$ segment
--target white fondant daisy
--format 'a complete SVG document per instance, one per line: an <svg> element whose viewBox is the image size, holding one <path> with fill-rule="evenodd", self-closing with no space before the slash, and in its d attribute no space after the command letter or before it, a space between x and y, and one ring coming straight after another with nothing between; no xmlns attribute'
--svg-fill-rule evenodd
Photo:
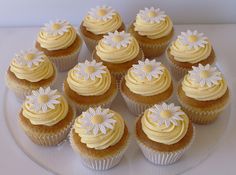
<svg viewBox="0 0 236 175"><path fill-rule="evenodd" d="M166 127L168 127L172 124L171 123L176 126L178 126L178 121L182 121L184 119L181 116L186 114L182 111L181 110L179 106L175 106L173 103L169 104L163 103L159 105L154 105L153 107L149 108L149 111L151 111L150 117L154 123L155 121L160 127L163 124L165 124Z"/></svg>
<svg viewBox="0 0 236 175"><path fill-rule="evenodd" d="M102 41L106 44L111 46L115 48L127 47L130 43L132 39L132 37L130 33L126 33L125 31L120 32L116 31L114 33L110 32L109 31L108 35L105 35Z"/></svg>
<svg viewBox="0 0 236 175"><path fill-rule="evenodd" d="M55 36L58 35L62 35L67 32L68 32L68 29L72 27L69 23L68 21L64 20L56 20L55 22L53 21L48 22L50 23L46 23L44 27L42 27L42 30L46 32L49 35Z"/></svg>
<svg viewBox="0 0 236 175"><path fill-rule="evenodd" d="M213 85L217 85L219 82L219 80L222 80L221 72L218 71L216 67L211 66L208 64L204 66L201 64L199 64L198 67L192 66L193 70L189 71L190 78L197 83L199 83L201 87L205 86L206 84L208 87L212 87Z"/></svg>
<svg viewBox="0 0 236 175"><path fill-rule="evenodd" d="M181 35L178 36L178 38L184 45L188 45L190 49L191 48L205 47L205 44L209 43L207 41L207 37L205 37L203 33L198 33L197 30L192 31L188 30L186 31L188 32L181 32Z"/></svg>
<svg viewBox="0 0 236 175"><path fill-rule="evenodd" d="M143 79L146 78L149 80L152 80L153 76L155 78L157 78L161 75L163 74L164 68L161 64L162 63L155 61L157 60L152 60L150 61L149 59L145 59L145 61L138 61L138 64L133 65L132 68L133 66L132 70L135 74Z"/></svg>
<svg viewBox="0 0 236 175"><path fill-rule="evenodd" d="M148 23L160 23L161 21L165 21L166 16L167 16L164 11L162 11L158 8L156 9L153 7L149 8L145 8L144 10L140 10L138 14L137 15L143 20Z"/></svg>
<svg viewBox="0 0 236 175"><path fill-rule="evenodd" d="M36 66L38 65L46 59L44 59L45 57L44 53L39 51L35 49L29 49L31 50L21 51L18 55L17 53L14 59L13 59L17 64L22 66L26 66L30 68L34 65Z"/></svg>
<svg viewBox="0 0 236 175"><path fill-rule="evenodd" d="M90 80L95 80L96 76L98 78L102 78L102 74L106 73L105 69L106 67L102 65L102 62L97 63L95 60L94 60L90 62L86 60L84 63L78 63L78 65L74 68L78 76L78 78L84 78L85 80L92 79Z"/></svg>
<svg viewBox="0 0 236 175"><path fill-rule="evenodd" d="M55 105L59 104L61 102L57 99L61 97L62 96L57 93L57 90L51 90L50 86L44 89L45 88L40 87L38 90L34 90L32 91L32 95L26 97L26 104L28 104L32 110L36 111L37 112L42 112L44 113L51 109L55 109Z"/></svg>
<svg viewBox="0 0 236 175"><path fill-rule="evenodd" d="M114 114L115 113L109 112L111 110L102 108L100 106L96 108L90 108L86 111L82 113L83 117L81 120L81 127L86 129L88 131L86 132L91 132L95 135L96 135L100 132L99 131L104 134L106 134L108 128L109 129L113 129L114 125L116 122L117 121L112 118Z"/></svg>
<svg viewBox="0 0 236 175"><path fill-rule="evenodd" d="M94 8L90 8L92 9L88 12L89 16L90 16L95 19L98 20L106 21L110 19L112 19L113 15L115 15L115 10L113 9L109 6L104 5L102 6L98 6Z"/></svg>

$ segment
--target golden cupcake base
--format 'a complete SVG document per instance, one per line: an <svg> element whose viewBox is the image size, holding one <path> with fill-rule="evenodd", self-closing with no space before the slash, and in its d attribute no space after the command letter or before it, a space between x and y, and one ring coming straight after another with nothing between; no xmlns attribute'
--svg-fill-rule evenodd
<svg viewBox="0 0 236 175"><path fill-rule="evenodd" d="M76 114L75 110L73 107L69 106L69 110L68 113L65 118L56 124L52 126L36 125L31 124L30 120L24 117L23 113L22 115L22 109L19 115L19 119L20 125L28 137L36 144L43 146L55 146L67 138L68 133L69 133L74 121Z"/></svg>
<svg viewBox="0 0 236 175"><path fill-rule="evenodd" d="M145 58L149 58L150 59L161 56L165 51L168 45L174 34L174 29L172 29L170 33L166 36L158 39L150 39L145 36L143 36L139 35L137 31L134 30L134 26L132 23L128 30L131 34L135 37L143 51L145 56Z"/></svg>
<svg viewBox="0 0 236 175"><path fill-rule="evenodd" d="M97 35L87 30L86 27L83 26L83 21L80 25L80 32L83 39L87 47L91 54L94 50L96 45L97 45L98 41L102 39L104 35L104 34ZM119 29L116 30L120 32L122 31L125 31L125 26L123 22ZM111 32L113 32L112 30Z"/></svg>

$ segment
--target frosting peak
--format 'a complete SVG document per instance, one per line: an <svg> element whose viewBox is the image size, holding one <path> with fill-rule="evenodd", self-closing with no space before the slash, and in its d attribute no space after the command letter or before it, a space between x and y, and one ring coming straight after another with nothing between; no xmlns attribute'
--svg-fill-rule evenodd
<svg viewBox="0 0 236 175"><path fill-rule="evenodd" d="M198 33L196 30L194 31L187 30L187 32L181 32L181 35L179 35L177 40L172 43L170 47L170 54L173 55L174 60L181 62L185 62L194 64L206 59L209 57L212 51L212 47L208 39L204 35L203 33Z"/></svg>
<svg viewBox="0 0 236 175"><path fill-rule="evenodd" d="M139 53L139 45L136 39L128 33L124 32L125 31L119 32L115 31L114 33L108 33L110 34L104 36L104 38L99 41L97 46L96 47L96 53L103 61L112 63L117 64L127 62L135 58Z"/></svg>
<svg viewBox="0 0 236 175"><path fill-rule="evenodd" d="M98 63L94 60L90 62L86 60L84 63L79 63L72 69L68 72L68 74L67 81L70 88L74 91L80 95L87 96L101 95L105 93L110 87L111 83L111 77L110 73L106 67L107 66L103 66L101 62L99 63Z"/></svg>
<svg viewBox="0 0 236 175"><path fill-rule="evenodd" d="M104 5L102 6L98 6L94 8L91 8L91 9L88 13L89 16L94 19L100 21L109 21L107 20L112 19L113 15L115 15L115 11L116 10L112 9L112 7Z"/></svg>
<svg viewBox="0 0 236 175"><path fill-rule="evenodd" d="M64 98L64 97L60 95L57 91L58 90L51 90L49 86L45 89L41 87L38 90L34 91L33 89L32 94L33 95L27 96L26 100L23 105L23 113L24 117L28 118L33 125L43 125L50 126L54 125L60 121L65 118L68 112L68 104Z"/></svg>
<svg viewBox="0 0 236 175"><path fill-rule="evenodd" d="M41 80L50 78L54 73L54 68L51 62L50 61L44 53L39 51L35 49L29 49L31 50L22 51L14 57L10 65L10 71L14 73L16 77L20 79L24 79L31 82L37 82Z"/></svg>
<svg viewBox="0 0 236 175"><path fill-rule="evenodd" d="M64 20L56 20L55 22L51 21L43 27L40 30L37 40L42 48L44 48L51 51L52 50L58 50L67 48L72 45L75 40L77 36L77 33L73 26L68 22Z"/></svg>
<svg viewBox="0 0 236 175"><path fill-rule="evenodd" d="M134 23L134 30L138 32L140 36L146 36L151 39L158 39L168 35L172 30L173 29L173 25L171 20L170 19L165 13L165 12L160 10L159 8L157 9L156 9L153 7L149 8L145 8L144 10L140 10L136 17L136 19Z"/></svg>
<svg viewBox="0 0 236 175"><path fill-rule="evenodd" d="M85 26L87 30L97 35L109 33L107 32L113 32L121 27L122 23L122 20L120 16L115 10L110 7L103 5L105 6L97 6L96 8L92 8L85 17L83 21L83 26Z"/></svg>
<svg viewBox="0 0 236 175"><path fill-rule="evenodd" d="M125 77L125 82L130 91L136 94L138 94L144 96L150 96L159 94L165 91L170 87L171 83L171 77L169 72L161 63L156 61L156 60L149 61L147 58L145 61L139 61L139 64L133 65L133 67L129 69Z"/></svg>
<svg viewBox="0 0 236 175"><path fill-rule="evenodd" d="M93 148L99 150L105 149L110 146L112 146L119 142L122 137L124 133L124 128L125 126L123 118L117 113L109 109L106 109L99 107L97 108L90 108L86 111L81 114L75 121L75 123L73 127L75 131L81 138L81 142L86 144L88 148Z"/></svg>
<svg viewBox="0 0 236 175"><path fill-rule="evenodd" d="M202 101L214 100L219 98L223 96L227 90L227 84L221 73L221 72L218 71L216 67L211 67L209 64L205 66L204 66L200 64L198 65L200 66L196 67L193 66L193 70L189 71L189 72L184 78L182 84L182 88L185 93L187 97L193 98L197 100Z"/></svg>
<svg viewBox="0 0 236 175"><path fill-rule="evenodd" d="M150 139L156 142L161 143L168 145L174 144L181 140L185 135L187 133L189 122L189 120L185 113L181 110L179 106L175 106L173 103L169 104L163 103L159 105L154 105L154 106L146 110L143 115L141 120L142 128L144 132L147 136Z"/></svg>

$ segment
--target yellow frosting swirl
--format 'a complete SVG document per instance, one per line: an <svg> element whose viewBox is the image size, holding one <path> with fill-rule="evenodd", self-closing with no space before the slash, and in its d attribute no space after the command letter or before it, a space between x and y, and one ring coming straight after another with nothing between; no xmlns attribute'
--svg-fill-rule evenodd
<svg viewBox="0 0 236 175"><path fill-rule="evenodd" d="M101 39L96 47L96 53L103 61L110 62L116 64L123 63L131 60L135 58L139 53L139 45L137 41L133 36L132 39L130 43L127 47L123 47L117 48L104 43Z"/></svg>
<svg viewBox="0 0 236 175"><path fill-rule="evenodd" d="M213 86L209 87L206 85L202 87L201 87L199 83L197 83L191 79L189 74L186 74L182 82L182 88L185 93L185 95L191 98L195 99L199 101L204 101L215 100L221 97L226 93L227 89L227 84L223 76L221 81L220 79L217 85L214 84Z"/></svg>
<svg viewBox="0 0 236 175"><path fill-rule="evenodd" d="M146 78L142 79L139 75L138 77L135 72L131 70L134 68L130 68L127 73L125 77L125 81L126 85L129 89L131 92L144 96L151 96L159 94L165 91L170 87L171 83L171 77L169 72L165 67L163 71L163 74L156 78L153 77L150 81Z"/></svg>
<svg viewBox="0 0 236 175"><path fill-rule="evenodd" d="M96 96L104 94L110 88L111 82L111 76L109 71L107 68L105 69L106 73L101 74L101 78L97 78L97 77L93 80L89 79L87 80L81 77L79 79L75 69L71 69L68 73L67 82L70 88L78 94L80 95L87 96Z"/></svg>
<svg viewBox="0 0 236 175"><path fill-rule="evenodd" d="M157 39L166 36L172 31L173 25L172 21L171 20L167 15L166 20L162 21L159 22L161 23L154 22L156 23L152 23L146 22L138 15L137 14L136 21L134 23L134 30L138 32L138 34L142 36L146 36L151 39Z"/></svg>
<svg viewBox="0 0 236 175"><path fill-rule="evenodd" d="M106 134L104 134L101 132L100 132L96 135L95 135L91 132L87 132L87 130L85 128L81 127L82 123L81 119L84 117L82 113L75 121L74 127L75 131L81 138L81 142L87 145L88 148L93 148L98 150L102 150L114 145L119 142L122 137L124 133L124 128L125 126L123 118L117 113L111 110L110 109L109 113L114 113L112 119L116 120L116 122L113 126L113 129L107 129Z"/></svg>
<svg viewBox="0 0 236 175"><path fill-rule="evenodd" d="M46 32L45 30L41 29L39 33L37 38L37 42L39 43L41 47L46 49L49 50L53 51L54 50L58 50L67 48L73 44L77 36L77 32L76 31L72 25L69 25L68 31L63 33L62 35L58 34L56 35L52 35Z"/></svg>
<svg viewBox="0 0 236 175"><path fill-rule="evenodd" d="M55 109L50 109L46 112L45 113L40 111L39 112L35 112L35 111L31 109L31 105L30 104L25 102L23 105L23 110L22 112L24 117L25 117L30 120L31 124L35 125L39 125L52 126L56 124L65 118L67 115L69 108L68 104L66 100L62 95L61 97L57 99L58 101L59 99L60 103L55 105Z"/></svg>
<svg viewBox="0 0 236 175"><path fill-rule="evenodd" d="M158 123L153 121L150 117L150 115L152 112L147 109L141 119L142 129L149 139L156 142L161 143L168 145L174 144L181 140L186 134L188 129L189 121L189 120L186 114L180 116L184 119L181 121L180 119L178 122L178 126L176 126L173 124L171 124L168 128L164 123L160 126L159 127Z"/></svg>
<svg viewBox="0 0 236 175"><path fill-rule="evenodd" d="M185 45L178 39L172 43L170 49L170 54L173 55L174 59L177 61L182 62L186 62L191 63L193 64L201 61L207 59L209 55L210 55L212 51L212 47L209 41L207 40L208 43L203 47L193 48L189 48L188 45Z"/></svg>
<svg viewBox="0 0 236 175"><path fill-rule="evenodd" d="M116 11L114 15L112 15L112 18L105 21L106 20L98 20L89 15L85 16L83 23L83 26L85 26L87 30L97 35L101 34L105 34L109 32L113 32L121 27L122 23L122 20L120 15L119 15Z"/></svg>
<svg viewBox="0 0 236 175"><path fill-rule="evenodd" d="M20 79L24 79L31 82L38 82L41 80L51 78L49 77L53 76L54 72L55 71L53 66L49 59L45 56L43 59L45 60L37 65L33 65L32 67L28 67L27 65L21 65L16 62L14 58L10 65L10 71L14 73L16 77Z"/></svg>

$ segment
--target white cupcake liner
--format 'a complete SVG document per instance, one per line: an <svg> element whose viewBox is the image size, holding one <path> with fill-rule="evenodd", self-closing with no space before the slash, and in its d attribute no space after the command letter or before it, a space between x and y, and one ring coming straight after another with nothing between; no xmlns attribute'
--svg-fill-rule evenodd
<svg viewBox="0 0 236 175"><path fill-rule="evenodd" d="M112 155L99 158L88 156L81 152L75 144L72 138L72 129L69 137L72 148L79 156L83 164L88 167L95 170L107 170L114 167L115 166L120 162L123 157L124 154L128 147L130 140L130 138L128 138L128 140L125 146L118 152Z"/></svg>
<svg viewBox="0 0 236 175"><path fill-rule="evenodd" d="M140 43L139 41L139 44L143 51L145 56L146 57L150 59L157 58L155 57L160 57L165 51L165 50L168 45L170 41L166 41L168 42L164 42L160 44L148 44ZM151 52L147 52L146 49L152 49L153 53Z"/></svg>
<svg viewBox="0 0 236 175"><path fill-rule="evenodd" d="M53 146L60 145L60 143L67 139L67 135L68 135L74 122L74 120L76 116L76 112L74 107L72 105L71 107L73 111L73 118L65 127L61 129L56 133L51 134L49 133L37 133L39 132L34 133L29 130L31 129L29 129L22 124L21 125L22 128L25 132L28 137L36 144L43 146Z"/></svg>
<svg viewBox="0 0 236 175"><path fill-rule="evenodd" d="M202 108L194 107L187 104L182 101L179 96L178 92L176 92L177 99L181 105L183 110L187 113L188 117L190 118L193 123L200 124L208 124L216 120L219 114L228 106L229 102L229 99L228 102L224 105L215 107L215 108L206 109ZM177 87L177 91L180 84L181 81L182 83L182 79L178 82Z"/></svg>
<svg viewBox="0 0 236 175"><path fill-rule="evenodd" d="M190 69L184 68L177 65L172 62L168 56L168 48L170 47L168 47L165 52L165 56L169 66L172 76L177 80L179 80L185 76L183 75L186 75Z"/></svg>
<svg viewBox="0 0 236 175"><path fill-rule="evenodd" d="M87 104L89 105L80 104L76 102L72 99L65 94L67 93L64 93L70 103L74 105L76 109L78 114L82 113L82 112L87 110L88 108L92 107L96 107L101 106L103 108L110 108L110 107L112 103L116 97L118 93L118 88L116 87L115 91L107 100L97 104ZM64 89L64 82L62 87L63 91L64 92L65 92Z"/></svg>
<svg viewBox="0 0 236 175"><path fill-rule="evenodd" d="M81 32L80 32L83 39L87 48L91 54L93 52L95 48L98 43L99 39L98 41L93 39L91 39L86 36Z"/></svg>
<svg viewBox="0 0 236 175"><path fill-rule="evenodd" d="M123 80L124 79L122 79L119 86L120 92L130 112L134 114L136 117L137 115L137 117L147 109L151 107L157 103L150 104L140 103L133 100L126 95L121 89L121 84ZM171 102L173 95L173 91L172 94L169 98L164 101L166 102Z"/></svg>
<svg viewBox="0 0 236 175"><path fill-rule="evenodd" d="M77 49L77 50L70 54L69 55L61 56L54 57L48 56L51 61L55 64L59 72L67 71L68 70L74 67L78 62L78 58L81 48L82 44L80 44L80 45Z"/></svg>
<svg viewBox="0 0 236 175"><path fill-rule="evenodd" d="M184 147L181 149L174 151L168 152L164 152L158 151L148 147L147 146L137 139L136 139L139 146L142 152L146 159L153 163L153 164L160 165L169 165L174 163L180 159L183 155L191 146L195 138L195 128L193 125L193 135L190 142Z"/></svg>
<svg viewBox="0 0 236 175"><path fill-rule="evenodd" d="M41 85L40 85L36 88L32 89L32 88L28 86L29 87L23 86L20 84L13 83L9 78L8 75L6 75L5 82L8 88L15 94L16 98L19 102L22 102L27 98L25 97L31 95L32 91L33 90L35 90L41 87L45 88L46 87L50 86L50 87L54 86L55 83L58 75L58 72L56 66L53 64L55 72L55 76L53 80L49 83L48 84L43 86Z"/></svg>

